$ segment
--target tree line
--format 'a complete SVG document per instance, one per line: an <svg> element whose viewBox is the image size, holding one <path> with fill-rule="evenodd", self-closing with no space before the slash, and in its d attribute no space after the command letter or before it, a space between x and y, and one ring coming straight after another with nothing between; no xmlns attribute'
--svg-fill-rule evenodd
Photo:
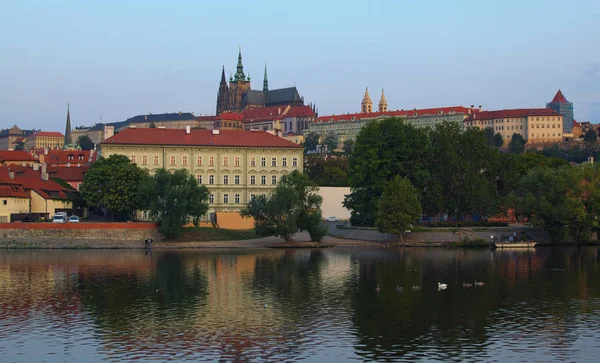
<svg viewBox="0 0 600 363"><path fill-rule="evenodd" d="M585 240L597 229L596 211L600 209L600 203L596 206L596 194L600 198L600 174L592 164L573 166L561 159L532 152L501 152L493 141L497 139L493 132L472 128L464 129L456 123L442 123L433 128L417 128L396 118L389 118L366 125L358 135L355 147L349 159L349 178L351 193L346 196L344 204L351 212L351 223L355 225L376 226L381 230L401 233L412 223L417 223L423 216L450 216L459 219L468 215L495 216L513 209L520 219L524 219L547 230L554 241L570 239ZM520 138L513 136L511 142Z"/></svg>

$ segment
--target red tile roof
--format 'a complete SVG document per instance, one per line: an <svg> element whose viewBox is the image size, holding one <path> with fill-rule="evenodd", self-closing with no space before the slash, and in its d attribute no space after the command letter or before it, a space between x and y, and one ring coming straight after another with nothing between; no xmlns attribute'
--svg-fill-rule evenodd
<svg viewBox="0 0 600 363"><path fill-rule="evenodd" d="M28 137L36 137L40 136L49 137L57 137L64 138L64 136L62 133L58 132L51 132L45 131L42 131L35 133Z"/></svg>
<svg viewBox="0 0 600 363"><path fill-rule="evenodd" d="M312 116L312 117L316 116L310 106L292 106L288 111L285 116L288 117L308 117Z"/></svg>
<svg viewBox="0 0 600 363"><path fill-rule="evenodd" d="M25 191L21 185L17 184L2 184L2 182L0 182L0 197L24 198L30 198L30 194L26 191Z"/></svg>
<svg viewBox="0 0 600 363"><path fill-rule="evenodd" d="M35 158L27 152L23 150L16 150L12 151L2 150L4 151L0 151L0 161L31 161L35 162L38 160Z"/></svg>
<svg viewBox="0 0 600 363"><path fill-rule="evenodd" d="M283 106L259 107L246 109L243 113L244 115L244 121L247 122L265 121L274 120L282 118L290 107L288 104Z"/></svg>
<svg viewBox="0 0 600 363"><path fill-rule="evenodd" d="M288 148L300 148L301 146L264 131L226 130L218 130L220 134L213 134L213 130L191 130L191 134L186 134L186 130L176 129L142 128L130 128L122 131L108 139L104 140L100 145L115 144L142 145L162 145L185 146L207 146L238 147L265 147Z"/></svg>
<svg viewBox="0 0 600 363"><path fill-rule="evenodd" d="M0 183L20 184L25 191L33 190L46 199L68 199L65 188L50 179L46 181L41 178L41 170L36 171L27 167L18 167L11 166L7 167L0 167ZM11 179L9 175L10 170L15 172L15 179Z"/></svg>
<svg viewBox="0 0 600 363"><path fill-rule="evenodd" d="M237 121L241 121L245 118L244 117L242 113L232 112L224 112L215 117L215 120L222 120Z"/></svg>
<svg viewBox="0 0 600 363"><path fill-rule="evenodd" d="M74 166L68 167L48 166L47 169L50 178L59 178L65 181L70 182L82 182L85 175L89 170L90 166L84 166L80 167Z"/></svg>
<svg viewBox="0 0 600 363"><path fill-rule="evenodd" d="M86 163L90 161L91 150L68 150L52 149L54 150L49 150L47 156L46 154L44 160L47 164L66 163L76 164L79 163ZM68 158L72 155L72 159Z"/></svg>
<svg viewBox="0 0 600 363"><path fill-rule="evenodd" d="M469 108L461 106L454 106L452 107L431 108L425 109L401 110L382 112L361 113L349 114L322 116L318 118L317 122L345 121L352 120L369 119L381 117L409 117L431 115L436 115L457 113L467 114L481 112L476 108Z"/></svg>
<svg viewBox="0 0 600 363"><path fill-rule="evenodd" d="M568 103L567 99L565 97L560 89L559 89L553 99L550 103Z"/></svg>
<svg viewBox="0 0 600 363"><path fill-rule="evenodd" d="M481 120L486 120L504 118L521 118L529 116L558 116L560 115L553 110L545 108L541 108L537 109L509 109L490 111L483 111L476 113L472 115L464 121Z"/></svg>

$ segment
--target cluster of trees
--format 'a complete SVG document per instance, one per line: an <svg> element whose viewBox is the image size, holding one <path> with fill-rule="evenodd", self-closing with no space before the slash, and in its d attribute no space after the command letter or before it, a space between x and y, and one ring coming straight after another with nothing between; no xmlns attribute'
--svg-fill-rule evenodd
<svg viewBox="0 0 600 363"><path fill-rule="evenodd" d="M103 207L109 211L112 219L128 220L135 218L135 212L139 210L149 211L150 216L160 224L159 230L167 237L172 238L179 236L183 226L191 220L196 226L207 211L209 194L206 187L198 184L193 176L188 171L183 169L171 173L161 168L152 176L145 170L138 167L125 156L121 155L112 155L107 158L100 157L91 167L85 176L79 191L88 206Z"/></svg>
<svg viewBox="0 0 600 363"><path fill-rule="evenodd" d="M322 186L345 187L349 186L348 176L349 164L349 159L345 156L326 158L320 154L311 154L304 157L304 171L312 182L317 185Z"/></svg>
<svg viewBox="0 0 600 363"><path fill-rule="evenodd" d="M391 118L368 124L361 130L349 162L349 177L351 193L345 197L344 205L351 210L351 222L355 225L378 226L381 231L402 232L409 224L418 222L422 213L429 216L448 215L458 218L467 215L493 216L504 212L509 208L515 208L521 216L528 216L533 224L542 226L550 232L554 240L569 238L581 239L589 234L593 225L582 226L583 221L593 221L589 204L596 190L590 190L600 184L594 180L596 173L593 167L572 167L564 160L532 152L518 153L502 153L490 140L490 132L474 128L462 129L457 123L443 123L432 129L415 128L399 119ZM575 219L576 212L583 204L586 211L586 217L575 222L565 219L567 215ZM565 215L559 214L558 210L567 210Z"/></svg>
<svg viewBox="0 0 600 363"><path fill-rule="evenodd" d="M342 153L336 152L335 151L338 147L338 135L332 131L328 131L323 137L320 143L321 138L318 133L313 132L309 133L305 138L303 146L306 155L316 150L318 145L322 145L326 146L329 154L335 154L350 155L353 149L355 144L354 140L350 139L344 141L342 148Z"/></svg>
<svg viewBox="0 0 600 363"><path fill-rule="evenodd" d="M307 175L296 170L282 179L272 194L268 196L259 195L251 200L241 212L242 217L253 217L255 221L255 229L258 236L279 236L287 242L292 242L293 235L299 230L305 230L309 233L311 241L320 242L327 232L327 227L323 224L320 207L322 202L322 197L317 194L318 188L309 179Z"/></svg>

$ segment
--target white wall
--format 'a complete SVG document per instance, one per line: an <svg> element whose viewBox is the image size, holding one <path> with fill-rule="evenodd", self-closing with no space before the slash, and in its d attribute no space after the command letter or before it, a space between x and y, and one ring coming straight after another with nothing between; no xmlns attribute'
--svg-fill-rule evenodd
<svg viewBox="0 0 600 363"><path fill-rule="evenodd" d="M319 191L319 195L323 196L322 213L324 218L332 216L336 216L342 220L346 220L350 218L350 211L342 205L345 195L350 193L350 187L320 187Z"/></svg>

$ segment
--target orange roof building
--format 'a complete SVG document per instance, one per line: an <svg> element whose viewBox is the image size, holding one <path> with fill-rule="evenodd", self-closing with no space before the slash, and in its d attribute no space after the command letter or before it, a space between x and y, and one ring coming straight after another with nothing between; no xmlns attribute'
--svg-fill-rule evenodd
<svg viewBox="0 0 600 363"><path fill-rule="evenodd" d="M262 130L251 131L241 130L212 130L144 128L128 128L99 144L101 156L108 157L114 154L125 155L134 163L152 173L161 167L168 170L186 169L195 177L198 183L206 185L211 195L209 202L211 211L226 212L238 212L254 196L262 194L267 195L274 189L281 178L295 170L303 170L303 147Z"/></svg>
<svg viewBox="0 0 600 363"><path fill-rule="evenodd" d="M30 135L26 138L25 145L25 149L28 150L47 147L54 149L62 149L64 145L64 135L59 132L55 132L41 131Z"/></svg>
<svg viewBox="0 0 600 363"><path fill-rule="evenodd" d="M17 165L31 165L38 162L38 160L27 152L23 150L16 150L10 151L0 150L0 166Z"/></svg>

